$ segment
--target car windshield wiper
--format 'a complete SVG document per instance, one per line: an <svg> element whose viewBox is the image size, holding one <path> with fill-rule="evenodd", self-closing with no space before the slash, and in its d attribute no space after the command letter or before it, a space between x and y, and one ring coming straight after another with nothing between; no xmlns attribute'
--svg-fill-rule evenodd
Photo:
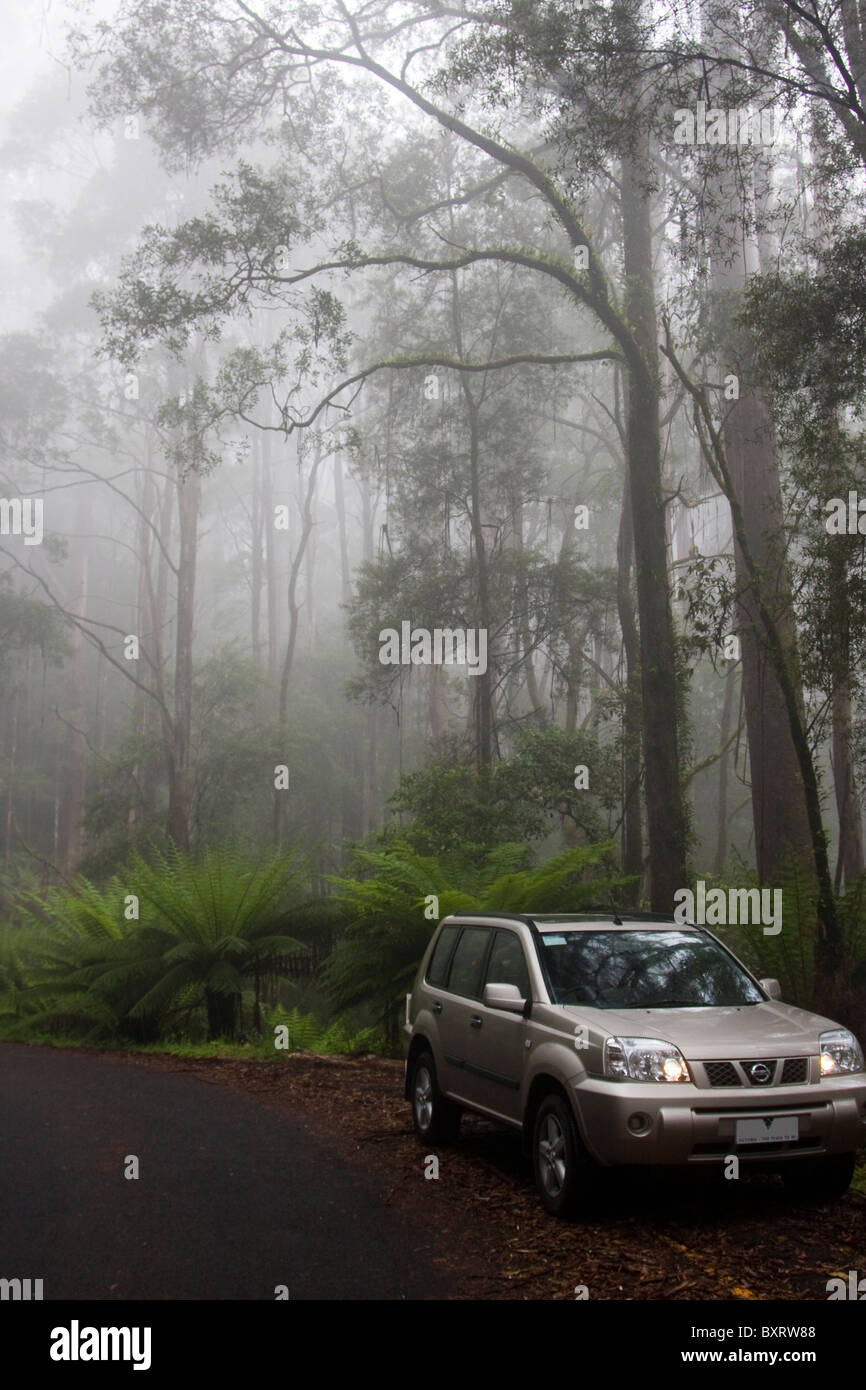
<svg viewBox="0 0 866 1390"><path fill-rule="evenodd" d="M648 1008L677 1007L707 1007L707 1005L692 1000L672 999L665 999L642 1006Z"/></svg>

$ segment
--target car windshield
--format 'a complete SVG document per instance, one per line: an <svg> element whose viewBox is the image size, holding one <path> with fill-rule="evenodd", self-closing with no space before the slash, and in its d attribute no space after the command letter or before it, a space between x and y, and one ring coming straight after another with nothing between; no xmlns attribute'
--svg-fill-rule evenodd
<svg viewBox="0 0 866 1390"><path fill-rule="evenodd" d="M553 1003L608 1009L747 1005L763 1002L763 995L734 959L714 940L693 929L620 930L593 931L564 929L541 931L540 951L551 984Z"/></svg>

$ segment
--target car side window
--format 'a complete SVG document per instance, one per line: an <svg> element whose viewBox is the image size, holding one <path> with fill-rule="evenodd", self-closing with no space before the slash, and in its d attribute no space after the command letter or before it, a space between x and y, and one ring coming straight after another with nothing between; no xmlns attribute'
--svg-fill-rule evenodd
<svg viewBox="0 0 866 1390"><path fill-rule="evenodd" d="M460 929L456 927L451 926L443 928L432 954L428 967L426 977L427 983L436 987L443 987L453 946Z"/></svg>
<svg viewBox="0 0 866 1390"><path fill-rule="evenodd" d="M522 945L517 933L508 930L497 930L485 976L485 983L508 984L517 986L523 999L531 998L530 980Z"/></svg>
<svg viewBox="0 0 866 1390"><path fill-rule="evenodd" d="M479 997L481 971L490 935L490 928L464 928L453 957L447 987L450 992L474 998Z"/></svg>

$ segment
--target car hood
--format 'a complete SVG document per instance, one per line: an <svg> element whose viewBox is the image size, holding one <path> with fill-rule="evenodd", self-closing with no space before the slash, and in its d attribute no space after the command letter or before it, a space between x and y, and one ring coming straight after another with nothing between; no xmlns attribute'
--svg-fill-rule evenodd
<svg viewBox="0 0 866 1390"><path fill-rule="evenodd" d="M685 1054L698 1059L725 1059L742 1055L761 1056L792 1056L818 1053L820 1032L843 1026L822 1016L776 1001L742 1006L603 1010L568 1006L563 1010L576 1021L589 1022L612 1034L639 1037L654 1037L673 1043Z"/></svg>

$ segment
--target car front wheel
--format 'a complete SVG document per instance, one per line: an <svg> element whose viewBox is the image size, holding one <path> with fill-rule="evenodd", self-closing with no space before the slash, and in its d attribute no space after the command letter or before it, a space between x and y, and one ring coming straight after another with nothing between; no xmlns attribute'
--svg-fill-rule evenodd
<svg viewBox="0 0 866 1390"><path fill-rule="evenodd" d="M461 1113L459 1108L441 1096L438 1086L435 1065L432 1055L426 1051L419 1054L414 1063L412 1074L411 1091L414 1124L417 1136L422 1143L431 1144L448 1143L456 1139L460 1127Z"/></svg>
<svg viewBox="0 0 866 1390"><path fill-rule="evenodd" d="M574 1120L567 1102L559 1095L550 1095L541 1102L535 1120L533 1140L533 1162L535 1177L543 1205L550 1214L564 1218L574 1213L579 1207L587 1205L588 1185L593 1165L580 1140Z"/></svg>

